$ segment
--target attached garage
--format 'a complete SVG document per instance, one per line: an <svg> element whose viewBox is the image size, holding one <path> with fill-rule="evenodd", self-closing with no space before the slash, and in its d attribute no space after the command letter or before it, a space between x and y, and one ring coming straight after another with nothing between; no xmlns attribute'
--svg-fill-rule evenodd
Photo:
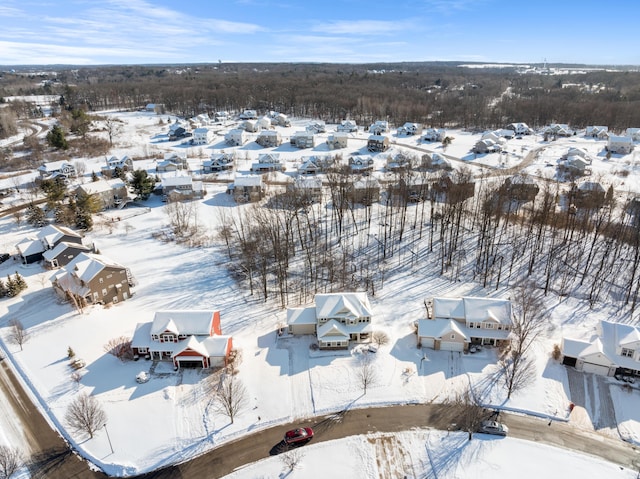
<svg viewBox="0 0 640 479"><path fill-rule="evenodd" d="M582 366L582 370L583 372L596 374L604 376L608 376L610 371L610 367L608 366L585 362Z"/></svg>
<svg viewBox="0 0 640 479"><path fill-rule="evenodd" d="M434 342L435 342L434 338L430 337L423 337L419 339L422 347L434 348Z"/></svg>
<svg viewBox="0 0 640 479"><path fill-rule="evenodd" d="M205 368L207 367L205 358L199 357L201 358L189 357L176 357L174 359L176 364L178 368Z"/></svg>
<svg viewBox="0 0 640 479"><path fill-rule="evenodd" d="M449 341L441 341L440 344L440 348L438 349L445 351L457 351L462 352L464 349L464 343Z"/></svg>

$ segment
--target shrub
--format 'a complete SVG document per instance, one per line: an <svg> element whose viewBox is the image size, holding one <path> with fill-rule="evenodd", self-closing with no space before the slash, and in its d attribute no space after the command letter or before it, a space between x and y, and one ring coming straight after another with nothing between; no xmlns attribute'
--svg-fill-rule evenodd
<svg viewBox="0 0 640 479"><path fill-rule="evenodd" d="M552 358L557 361L559 361L562 355L560 346L556 343L557 344L554 344L552 352Z"/></svg>

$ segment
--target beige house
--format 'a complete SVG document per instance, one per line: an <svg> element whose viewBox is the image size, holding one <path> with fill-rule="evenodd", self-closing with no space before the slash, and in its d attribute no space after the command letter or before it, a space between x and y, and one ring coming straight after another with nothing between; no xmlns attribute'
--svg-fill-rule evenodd
<svg viewBox="0 0 640 479"><path fill-rule="evenodd" d="M166 201L170 200L174 201L179 200L184 200L195 199L204 197L204 189L202 181L194 181L191 176L167 176L162 178L162 186L163 200Z"/></svg>
<svg viewBox="0 0 640 479"><path fill-rule="evenodd" d="M512 325L510 301L505 299L469 297L459 298L433 298L430 311L429 317L418 321L418 337L419 345L437 350L460 351L467 351L470 345L487 345L499 347L510 342L510 333Z"/></svg>
<svg viewBox="0 0 640 479"><path fill-rule="evenodd" d="M104 210L116 207L123 208L129 200L128 192L125 182L118 178L114 178L109 180L99 179L96 181L79 185L75 191L76 197L89 196L94 196L98 198L101 206L101 210Z"/></svg>
<svg viewBox="0 0 640 479"><path fill-rule="evenodd" d="M368 339L371 329L371 321L372 313L367 294L363 292L355 292L353 293L332 293L315 295L315 306L300 308L288 308L287 313L288 333L295 335L306 335L315 334L320 348L325 349L347 349L351 341L360 341Z"/></svg>
<svg viewBox="0 0 640 479"><path fill-rule="evenodd" d="M263 179L261 175L244 175L240 176L237 176L234 181L229 187L228 192L233 195L234 200L238 203L255 202L260 201L265 195L265 189Z"/></svg>

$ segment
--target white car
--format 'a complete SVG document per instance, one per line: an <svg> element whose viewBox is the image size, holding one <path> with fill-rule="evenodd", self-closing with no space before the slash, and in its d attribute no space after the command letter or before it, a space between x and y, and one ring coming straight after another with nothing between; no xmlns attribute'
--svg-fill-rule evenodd
<svg viewBox="0 0 640 479"><path fill-rule="evenodd" d="M141 384L144 383L148 382L150 377L148 373L144 371L141 371L136 377L136 382Z"/></svg>
<svg viewBox="0 0 640 479"><path fill-rule="evenodd" d="M505 425L496 421L490 420L486 420L481 423L478 432L482 433L489 434L504 436L508 435L508 427Z"/></svg>

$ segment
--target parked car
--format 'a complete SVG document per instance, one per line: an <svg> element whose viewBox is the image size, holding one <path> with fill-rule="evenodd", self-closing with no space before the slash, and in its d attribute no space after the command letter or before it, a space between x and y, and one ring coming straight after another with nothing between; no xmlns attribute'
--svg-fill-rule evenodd
<svg viewBox="0 0 640 479"><path fill-rule="evenodd" d="M505 425L496 421L491 420L487 420L482 422L478 431L481 433L505 436L508 434L508 427Z"/></svg>
<svg viewBox="0 0 640 479"><path fill-rule="evenodd" d="M149 381L149 374L145 371L140 371L136 376L136 382L140 384L145 383Z"/></svg>
<svg viewBox="0 0 640 479"><path fill-rule="evenodd" d="M7 253L4 253L0 254L0 263L2 263L8 260L11 256L11 255Z"/></svg>
<svg viewBox="0 0 640 479"><path fill-rule="evenodd" d="M289 444L306 443L312 439L314 435L312 428L307 428L301 427L286 432L284 439L284 443Z"/></svg>

